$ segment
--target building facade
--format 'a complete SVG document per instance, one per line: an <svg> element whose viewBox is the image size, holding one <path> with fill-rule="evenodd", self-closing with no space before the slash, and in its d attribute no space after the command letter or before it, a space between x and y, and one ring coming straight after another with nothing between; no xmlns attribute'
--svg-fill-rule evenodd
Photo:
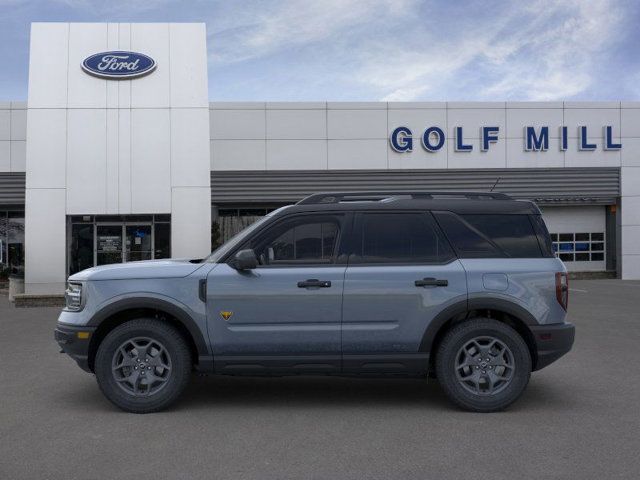
<svg viewBox="0 0 640 480"><path fill-rule="evenodd" d="M240 228L273 209L320 190L492 190L535 201L542 210L559 255L571 271L611 271L626 279L640 279L640 102L252 102L248 103L208 102L206 30L203 24L117 24L37 23L32 25L28 102L0 102L0 239L4 272L24 270L27 294L62 293L67 275L90 266L116 262L172 257L200 258Z"/></svg>

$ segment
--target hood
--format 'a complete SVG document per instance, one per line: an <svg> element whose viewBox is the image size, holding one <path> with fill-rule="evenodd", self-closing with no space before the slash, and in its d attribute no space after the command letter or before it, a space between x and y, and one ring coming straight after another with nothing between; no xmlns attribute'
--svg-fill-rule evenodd
<svg viewBox="0 0 640 480"><path fill-rule="evenodd" d="M82 281L132 279L161 279L186 277L202 266L202 263L193 263L188 259L164 259L111 264L90 268L77 273L69 277L70 280Z"/></svg>

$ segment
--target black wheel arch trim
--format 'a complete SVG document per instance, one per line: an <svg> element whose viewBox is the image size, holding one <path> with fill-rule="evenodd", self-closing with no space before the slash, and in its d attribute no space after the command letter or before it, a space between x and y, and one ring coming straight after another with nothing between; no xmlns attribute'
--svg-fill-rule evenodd
<svg viewBox="0 0 640 480"><path fill-rule="evenodd" d="M454 317L467 314L471 311L484 309L491 310L498 310L506 313L516 318L524 323L529 327L539 325L534 316L523 307L511 301L497 298L471 298L453 303L441 311L429 324L423 336L420 346L419 351L424 352L430 352L434 341L443 326Z"/></svg>
<svg viewBox="0 0 640 480"><path fill-rule="evenodd" d="M469 311L486 309L502 311L520 320L529 326L538 326L539 324L535 317L527 310L523 307L514 302L500 298L490 297L477 297L468 299L468 307Z"/></svg>
<svg viewBox="0 0 640 480"><path fill-rule="evenodd" d="M105 320L121 312L134 309L152 309L165 312L173 317L185 327L191 336L196 347L198 356L201 357L210 356L209 347L197 323L185 309L167 300L155 297L144 297L129 297L117 300L101 308L90 320L86 325L97 327Z"/></svg>
<svg viewBox="0 0 640 480"><path fill-rule="evenodd" d="M448 321L457 316L468 314L468 300L464 299L450 305L444 309L437 315L433 319L429 324L423 336L420 346L419 351L428 353L431 352L433 343L438 333L441 329Z"/></svg>

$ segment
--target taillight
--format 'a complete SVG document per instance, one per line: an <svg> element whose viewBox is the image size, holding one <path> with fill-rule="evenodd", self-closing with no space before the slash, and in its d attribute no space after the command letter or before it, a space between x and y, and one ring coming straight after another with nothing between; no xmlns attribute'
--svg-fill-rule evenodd
<svg viewBox="0 0 640 480"><path fill-rule="evenodd" d="M558 302L566 312L568 305L568 297L569 293L568 280L568 276L566 272L557 272L555 275L556 297Z"/></svg>

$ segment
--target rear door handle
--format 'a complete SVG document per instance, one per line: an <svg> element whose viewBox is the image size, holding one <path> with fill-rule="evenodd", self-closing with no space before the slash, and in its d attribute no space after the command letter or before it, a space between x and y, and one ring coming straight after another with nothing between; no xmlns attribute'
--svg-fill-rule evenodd
<svg viewBox="0 0 640 480"><path fill-rule="evenodd" d="M298 288L327 288L331 287L331 281L324 281L316 279L308 279L304 281L299 281L297 284Z"/></svg>
<svg viewBox="0 0 640 480"><path fill-rule="evenodd" d="M448 286L448 280L444 279L438 279L430 277L428 278L424 278L421 280L416 280L414 283L416 287L424 287L429 286L444 287Z"/></svg>

